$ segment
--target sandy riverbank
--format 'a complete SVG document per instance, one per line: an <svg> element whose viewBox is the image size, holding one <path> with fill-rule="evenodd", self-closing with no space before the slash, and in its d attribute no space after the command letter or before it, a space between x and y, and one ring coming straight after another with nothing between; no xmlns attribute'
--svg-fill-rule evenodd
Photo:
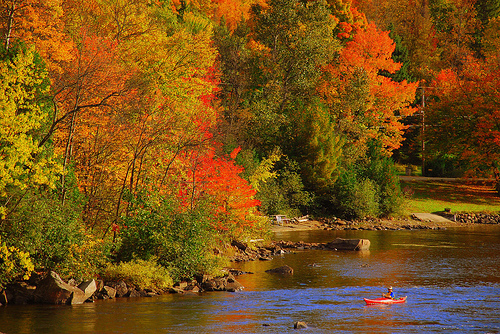
<svg viewBox="0 0 500 334"><path fill-rule="evenodd" d="M387 230L410 229L435 229L462 226L465 224L445 219L439 219L427 214L421 214L420 219L406 218L384 219L380 219L353 221L349 221L337 219L331 219L311 220L300 222L285 223L281 225L273 225L271 229L272 232L298 231L311 230Z"/></svg>

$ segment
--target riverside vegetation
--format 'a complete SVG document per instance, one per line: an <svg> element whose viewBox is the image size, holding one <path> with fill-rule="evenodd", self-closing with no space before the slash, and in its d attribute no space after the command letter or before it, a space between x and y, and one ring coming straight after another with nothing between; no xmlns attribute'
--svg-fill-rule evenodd
<svg viewBox="0 0 500 334"><path fill-rule="evenodd" d="M493 1L430 3L390 0L375 9L371 1L329 0L312 1L294 0L146 0L124 1L3 0L0 7L0 290L17 281L32 278L32 283L56 273L65 281L86 282L95 277L100 283L123 281L138 289L162 290L174 282L189 281L204 275L219 276L233 254L232 241L269 238L271 215L337 217L345 221L394 217L405 213L404 202L409 193L401 186L393 163L416 164L423 161L441 173L495 174L500 182L497 121L496 90L500 78L497 58L500 5ZM426 106L427 123L426 138L419 138L412 129L425 125L417 112L421 104ZM416 148L421 140L428 141L426 153Z"/></svg>
<svg viewBox="0 0 500 334"><path fill-rule="evenodd" d="M234 278L243 273L229 268L231 262L264 260L300 249L314 249L331 250L328 244L281 241L273 241L267 238L256 242L243 242L235 240L225 245L224 254L226 261L217 263L220 269L209 275L194 271L191 279L181 279L174 282L170 272L154 260L146 261L138 259L116 263L108 263L96 278L95 289L84 298L77 299L68 294L65 298L43 299L43 290L36 294L36 286L40 285L40 291L48 284L39 283L45 278L44 273L32 272L31 277L26 275L33 267L26 253L13 249L2 248L4 262L25 275L23 281L7 285L0 295L0 303L16 303L20 304L37 302L70 303L122 297L143 297L166 293L198 293L206 291L237 291L245 288ZM481 212L450 212L444 210L436 213L451 220L447 222L439 222L423 221L410 216L403 216L389 219L367 218L359 220L347 220L335 217L293 223L287 224L291 230L312 229L335 230L358 230L445 229L449 227L466 226L478 224L500 224L500 214ZM483 197L475 182L472 187L476 197L465 194L469 201L460 203L466 206L471 202L481 201ZM470 182L453 180L452 184L457 192L470 186ZM437 193L449 193L449 184L445 182L445 186L434 188ZM75 286L89 286L84 282L80 282L73 279L69 282ZM479 186L484 192L485 197L492 190L487 186ZM273 226L274 230L287 229L287 226ZM52 281L54 274L46 276ZM491 203L493 209L496 203ZM418 188L423 181L419 181Z"/></svg>

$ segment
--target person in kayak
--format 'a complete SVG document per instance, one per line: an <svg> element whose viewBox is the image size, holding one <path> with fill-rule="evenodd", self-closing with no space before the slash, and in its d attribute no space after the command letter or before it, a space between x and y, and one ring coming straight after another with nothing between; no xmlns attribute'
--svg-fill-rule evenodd
<svg viewBox="0 0 500 334"><path fill-rule="evenodd" d="M394 299L395 297L393 292L393 288L392 287L388 287L388 292L385 294L383 294L384 299L385 298Z"/></svg>

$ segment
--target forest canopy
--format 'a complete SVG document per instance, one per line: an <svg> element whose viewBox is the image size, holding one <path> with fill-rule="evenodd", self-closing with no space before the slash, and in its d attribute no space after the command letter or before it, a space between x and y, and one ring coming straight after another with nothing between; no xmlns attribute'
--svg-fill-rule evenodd
<svg viewBox="0 0 500 334"><path fill-rule="evenodd" d="M356 218L397 215L404 197L393 163L443 166L442 173L492 173L500 180L498 109L500 0L371 1L365 0L3 0L0 5L0 247L0 270L9 265L10 275L0 276L0 286L33 270L55 269L67 276L86 277L100 273L111 262L151 261L167 269L175 279L216 270L223 260L222 251L229 241L267 233L270 215L298 216L307 214Z"/></svg>

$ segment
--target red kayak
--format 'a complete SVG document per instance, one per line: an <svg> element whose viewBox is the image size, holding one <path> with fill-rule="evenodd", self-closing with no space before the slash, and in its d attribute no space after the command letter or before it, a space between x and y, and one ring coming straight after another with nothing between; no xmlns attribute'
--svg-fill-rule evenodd
<svg viewBox="0 0 500 334"><path fill-rule="evenodd" d="M392 304L403 303L405 302L407 297L406 296L404 297L400 297L399 299L381 298L370 299L364 298L364 302L365 301L367 305L382 304Z"/></svg>

